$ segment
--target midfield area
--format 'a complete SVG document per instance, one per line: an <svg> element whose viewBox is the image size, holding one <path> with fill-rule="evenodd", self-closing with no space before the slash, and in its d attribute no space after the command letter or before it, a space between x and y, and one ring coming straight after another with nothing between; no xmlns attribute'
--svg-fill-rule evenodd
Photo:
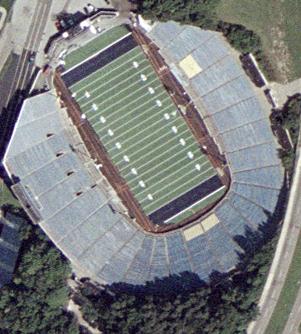
<svg viewBox="0 0 301 334"><path fill-rule="evenodd" d="M217 201L227 191L220 180L216 170L206 155L202 153L199 144L191 131L182 114L163 85L143 50L135 41L130 32L122 25L104 33L101 44L101 35L78 51L74 51L65 58L67 71L63 73L62 77L72 96L79 105L82 119L88 120L104 147L111 161L116 167L143 211L153 223L159 224L180 222ZM81 64L72 67L75 58ZM82 62L83 56L89 60ZM96 44L100 50L96 53Z"/></svg>

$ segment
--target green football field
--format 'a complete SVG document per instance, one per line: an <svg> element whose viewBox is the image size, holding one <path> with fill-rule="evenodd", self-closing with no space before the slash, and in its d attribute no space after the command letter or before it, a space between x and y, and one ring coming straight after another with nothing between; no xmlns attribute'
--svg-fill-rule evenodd
<svg viewBox="0 0 301 334"><path fill-rule="evenodd" d="M69 87L81 110L99 137L109 156L129 186L132 192L146 214L149 215L197 186L217 173L206 156L201 153L198 144L180 113L160 81L150 63L139 46L137 46L82 80ZM220 189L220 193L215 193L195 205L199 209L213 202L223 193L224 189ZM181 215L176 217L176 221L181 220ZM188 212L193 212L193 206ZM187 217L187 211L182 217Z"/></svg>

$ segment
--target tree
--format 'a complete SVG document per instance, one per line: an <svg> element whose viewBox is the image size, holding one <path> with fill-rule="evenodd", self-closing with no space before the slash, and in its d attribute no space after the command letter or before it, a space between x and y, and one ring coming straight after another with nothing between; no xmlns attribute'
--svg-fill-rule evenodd
<svg viewBox="0 0 301 334"><path fill-rule="evenodd" d="M261 50L261 42L259 36L252 31L247 29L243 25L232 24L220 22L219 26L219 30L223 32L224 35L232 46L240 52L244 54L249 53L255 53Z"/></svg>
<svg viewBox="0 0 301 334"><path fill-rule="evenodd" d="M216 29L218 21L216 17L215 10L217 3L218 5L219 0L201 0L197 1L191 0L167 0L163 1L159 0L147 0L143 1L138 1L138 12L145 16L146 18L154 20L158 20L162 21L173 20L183 23L192 24L199 26L205 29Z"/></svg>
<svg viewBox="0 0 301 334"><path fill-rule="evenodd" d="M72 314L68 313L64 308L69 298L69 290L66 280L70 273L70 269L67 262L49 240L45 236L38 227L34 227L27 223L22 229L23 242L18 265L13 282L9 285L1 289L0 300L0 330L1 334L28 333L40 333L55 334L60 333L75 334L79 333L78 326L74 320Z"/></svg>

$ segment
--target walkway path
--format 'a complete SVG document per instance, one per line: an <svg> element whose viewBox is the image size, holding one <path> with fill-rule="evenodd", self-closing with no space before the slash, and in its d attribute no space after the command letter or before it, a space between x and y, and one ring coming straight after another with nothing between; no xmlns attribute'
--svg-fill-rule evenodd
<svg viewBox="0 0 301 334"><path fill-rule="evenodd" d="M70 299L67 307L68 311L73 312L73 313L77 320L79 324L85 327L93 334L103 334L99 330L92 327L89 324L83 317L81 312L80 309L79 305L75 304L73 300L71 299Z"/></svg>
<svg viewBox="0 0 301 334"><path fill-rule="evenodd" d="M6 19L7 13L6 9L5 8L0 6L0 32L3 27Z"/></svg>
<svg viewBox="0 0 301 334"><path fill-rule="evenodd" d="M67 310L74 313L74 315L76 318L79 324L85 327L93 334L103 334L99 330L90 326L88 322L84 319L82 314L80 310L80 306L75 303L72 299L70 299L67 308ZM76 291L78 286L78 283L72 279L68 279L67 282L72 291Z"/></svg>
<svg viewBox="0 0 301 334"><path fill-rule="evenodd" d="M295 247L299 236L301 225L301 156L299 153L293 183L291 189L289 201L280 237L270 271L261 297L259 303L260 314L257 319L257 320L251 323L248 329L248 334L264 334L278 300L285 281L289 266L293 256ZM299 142L298 152L300 152L300 144ZM291 334L291 332L284 332L287 334Z"/></svg>
<svg viewBox="0 0 301 334"><path fill-rule="evenodd" d="M300 333L298 330L301 320L301 316L300 318L301 312L301 289L300 289L297 296L296 300L291 312L284 330L283 333L290 334L296 334Z"/></svg>
<svg viewBox="0 0 301 334"><path fill-rule="evenodd" d="M301 92L301 78L286 84L281 84L273 82L269 84L270 88L271 88L279 106L282 107L285 103L287 100L287 98Z"/></svg>

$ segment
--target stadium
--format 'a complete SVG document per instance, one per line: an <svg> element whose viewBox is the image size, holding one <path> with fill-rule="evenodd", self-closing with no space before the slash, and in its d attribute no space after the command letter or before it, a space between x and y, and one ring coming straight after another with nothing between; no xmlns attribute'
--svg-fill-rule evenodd
<svg viewBox="0 0 301 334"><path fill-rule="evenodd" d="M175 224L189 221L215 203L225 192L228 181L224 171L223 158L219 156L215 145L202 125L200 117L185 93L172 76L162 58L160 58L150 41L145 40L138 30L129 31L127 26L116 26L66 56L62 76L58 71L55 80L56 87L76 124L88 120L84 128L85 136L91 142L97 137L95 158L101 169L129 210L129 216L133 215L139 224L149 231L162 231L162 224L165 231L167 224L174 228Z"/></svg>
<svg viewBox="0 0 301 334"><path fill-rule="evenodd" d="M4 165L14 184L12 188L33 221L41 226L53 241L72 262L77 271L102 283L124 282L138 284L171 275L190 271L206 282L212 272L226 272L234 268L242 254L252 248L254 240L248 239L248 234L260 230L275 211L283 181L283 172L277 152L277 145L269 124L268 108L241 68L238 57L218 33L170 22L147 25L131 24L127 22L104 29L95 27L56 42L56 56L52 55L52 70L53 89L28 99L24 103L4 160Z"/></svg>

